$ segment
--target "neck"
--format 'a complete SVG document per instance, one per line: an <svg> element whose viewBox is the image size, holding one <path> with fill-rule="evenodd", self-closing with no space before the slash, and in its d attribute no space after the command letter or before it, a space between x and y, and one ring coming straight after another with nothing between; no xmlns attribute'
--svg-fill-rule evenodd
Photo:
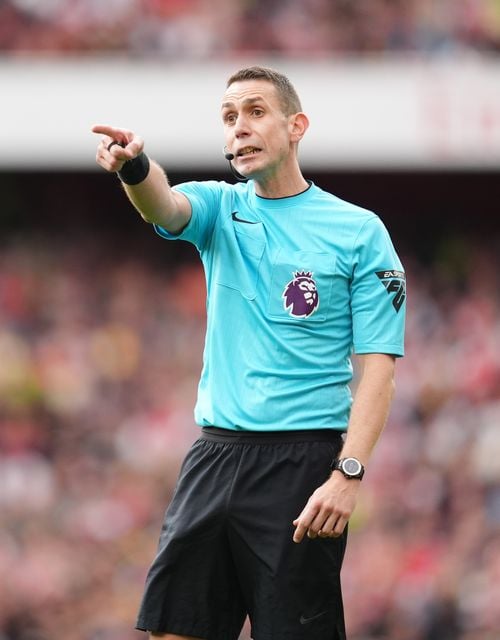
<svg viewBox="0 0 500 640"><path fill-rule="evenodd" d="M295 175L274 176L265 178L255 178L254 181L256 194L262 197L269 198L280 198L292 196L302 192L307 189L309 185L299 170Z"/></svg>

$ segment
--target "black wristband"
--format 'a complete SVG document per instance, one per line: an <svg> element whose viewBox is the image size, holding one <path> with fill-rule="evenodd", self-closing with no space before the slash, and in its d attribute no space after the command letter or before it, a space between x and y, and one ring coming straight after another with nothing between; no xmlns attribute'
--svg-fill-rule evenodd
<svg viewBox="0 0 500 640"><path fill-rule="evenodd" d="M150 162L148 156L143 152L135 158L125 162L122 168L118 173L119 179L124 183L131 186L136 185L145 180L149 173L150 167Z"/></svg>

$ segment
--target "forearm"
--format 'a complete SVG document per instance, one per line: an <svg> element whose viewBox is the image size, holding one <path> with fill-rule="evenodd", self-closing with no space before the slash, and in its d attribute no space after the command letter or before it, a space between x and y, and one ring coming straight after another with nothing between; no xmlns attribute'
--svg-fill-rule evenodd
<svg viewBox="0 0 500 640"><path fill-rule="evenodd" d="M347 437L341 453L342 457L355 457L365 466L386 422L394 391L394 357L383 354L368 354L361 357L363 370L352 407ZM306 532L310 538L314 538L319 534L336 536L341 535L355 507L360 481L356 479L348 479L339 471L334 471L326 482L315 490L300 515L292 522L296 528L293 538L294 542L301 542Z"/></svg>
<svg viewBox="0 0 500 640"><path fill-rule="evenodd" d="M354 397L346 440L342 452L342 457L356 457L362 464L366 465L387 421L394 392L394 365L395 359L391 356L383 354L369 354L362 357L363 363L363 371Z"/></svg>
<svg viewBox="0 0 500 640"><path fill-rule="evenodd" d="M177 194L171 189L166 175L162 168L154 161L150 161L150 170L145 180L134 186L124 184L124 189L129 199L144 220L150 223L155 223L174 233L180 231L187 223L189 219L184 202L185 198L181 194Z"/></svg>

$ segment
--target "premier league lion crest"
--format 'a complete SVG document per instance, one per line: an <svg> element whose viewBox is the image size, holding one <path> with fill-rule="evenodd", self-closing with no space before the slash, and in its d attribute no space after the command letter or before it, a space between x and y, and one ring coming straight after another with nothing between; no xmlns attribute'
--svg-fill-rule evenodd
<svg viewBox="0 0 500 640"><path fill-rule="evenodd" d="M319 297L316 284L312 277L314 272L308 272L302 271L300 272L295 272L293 278L286 286L282 295L284 302L284 308L289 311L290 315L297 318L304 318L309 316L315 312L319 306Z"/></svg>

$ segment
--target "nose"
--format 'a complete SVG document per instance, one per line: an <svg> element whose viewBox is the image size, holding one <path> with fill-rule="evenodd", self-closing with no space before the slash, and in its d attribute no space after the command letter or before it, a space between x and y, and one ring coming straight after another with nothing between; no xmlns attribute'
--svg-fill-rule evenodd
<svg viewBox="0 0 500 640"><path fill-rule="evenodd" d="M234 133L237 138L247 137L251 133L248 120L244 114L239 114L236 121L234 128Z"/></svg>

